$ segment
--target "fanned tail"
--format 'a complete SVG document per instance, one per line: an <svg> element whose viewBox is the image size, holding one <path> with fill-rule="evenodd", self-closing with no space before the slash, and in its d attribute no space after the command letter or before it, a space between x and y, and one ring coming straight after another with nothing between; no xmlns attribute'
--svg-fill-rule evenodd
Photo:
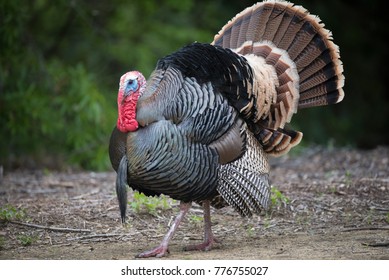
<svg viewBox="0 0 389 280"><path fill-rule="evenodd" d="M268 153L275 155L286 153L292 147L298 144L302 137L302 132L287 130L283 127L291 121L292 115L297 112L297 109L332 104L340 102L344 96L343 88L344 84L343 67L340 59L338 46L333 43L331 32L324 28L324 25L317 16L312 15L304 8L285 1L276 1L272 0L258 3L244 10L227 23L215 37L212 44L228 48L245 57L254 71L257 83L253 83L253 94L257 94L256 103L250 104L247 110L252 110L255 114L254 121L250 124L250 128L261 142ZM269 83L264 90L261 85L269 76L275 77L274 82Z"/></svg>

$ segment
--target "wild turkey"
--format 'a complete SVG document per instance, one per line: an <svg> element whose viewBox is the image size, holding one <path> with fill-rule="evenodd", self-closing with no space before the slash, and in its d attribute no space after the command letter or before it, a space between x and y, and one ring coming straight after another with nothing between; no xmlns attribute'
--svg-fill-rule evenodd
<svg viewBox="0 0 389 280"><path fill-rule="evenodd" d="M129 72L121 76L118 95L118 122L111 135L109 150L112 166L117 172L116 189L123 223L126 215L127 196L126 185L149 196L164 194L181 201L179 214L159 246L138 255L138 257L159 257L167 255L169 242L193 202L201 203L204 209L204 242L198 245L187 246L186 250L210 250L216 241L211 230L210 206L230 205L243 216L249 216L268 207L270 194L268 155L282 155L300 142L302 133L285 127L297 109L337 103L343 99L344 76L338 48L332 41L331 34L318 19L303 8L284 1L267 1L253 5L237 15L222 28L211 44L193 43L161 59L147 81L138 71Z"/></svg>

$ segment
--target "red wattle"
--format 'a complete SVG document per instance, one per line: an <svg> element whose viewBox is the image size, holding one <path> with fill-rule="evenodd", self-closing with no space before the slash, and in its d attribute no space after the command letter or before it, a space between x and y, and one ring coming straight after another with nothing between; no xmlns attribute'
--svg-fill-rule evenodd
<svg viewBox="0 0 389 280"><path fill-rule="evenodd" d="M127 127L127 129L131 132L135 131L137 130L139 126L138 122L134 119L133 119L131 120L130 120L126 127Z"/></svg>
<svg viewBox="0 0 389 280"><path fill-rule="evenodd" d="M119 92L118 97L118 111L119 115L118 116L117 127L120 131L125 133L128 132L132 132L137 130L139 126L139 125L136 119L136 105L139 97L139 93L134 93L129 96L123 101L123 96L122 92Z"/></svg>

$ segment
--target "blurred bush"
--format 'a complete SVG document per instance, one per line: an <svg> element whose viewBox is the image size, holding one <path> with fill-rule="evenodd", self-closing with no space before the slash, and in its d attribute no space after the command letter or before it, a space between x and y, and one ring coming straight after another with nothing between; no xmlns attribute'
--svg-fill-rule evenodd
<svg viewBox="0 0 389 280"><path fill-rule="evenodd" d="M0 0L0 164L9 167L36 167L59 168L73 167L100 170L110 168L107 151L108 142L111 131L116 122L116 97L118 82L121 75L128 70L137 69L148 75L153 69L158 59L193 41L211 42L215 33L234 15L256 1L156 0L132 1L118 0L104 1L50 0L21 1ZM316 143L327 144L335 139L335 144L369 147L388 143L388 96L385 81L386 70L383 62L387 56L386 34L389 29L378 0L367 1L359 0L354 1L316 0L296 2L322 18L328 28L333 31L336 43L340 46L346 77L346 99L338 105L325 108L315 108L302 111L293 118L292 126L304 131L304 143Z"/></svg>
<svg viewBox="0 0 389 280"><path fill-rule="evenodd" d="M99 170L108 168L107 149L107 137L114 124L115 115L114 94L111 101L104 92L106 88L100 86L94 71L88 71L81 57L77 59L68 59L62 56L62 50L54 51L62 39L56 34L68 25L67 20L61 20L63 10L59 7L54 9L48 0L25 3L18 1L3 1L1 5L1 61L0 78L1 82L0 109L1 114L0 125L1 140L0 144L1 164L14 167L34 167L45 164L51 167L62 168L68 165ZM73 49L67 50L72 53Z"/></svg>

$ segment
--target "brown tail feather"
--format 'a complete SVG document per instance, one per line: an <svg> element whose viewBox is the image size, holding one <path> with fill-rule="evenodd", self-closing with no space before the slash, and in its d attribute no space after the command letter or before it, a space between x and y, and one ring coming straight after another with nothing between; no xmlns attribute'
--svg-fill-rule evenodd
<svg viewBox="0 0 389 280"><path fill-rule="evenodd" d="M279 7L280 13L281 14L277 17L281 17L282 19L278 28L272 41L275 45L279 46L285 34L289 28L290 25L295 13L295 9L292 9L293 4L289 3L285 3L286 7Z"/></svg>
<svg viewBox="0 0 389 280"><path fill-rule="evenodd" d="M278 15L281 15L285 9L283 8L285 7L281 7L274 5L272 8L272 12L266 25L266 31L263 35L263 36L262 40L273 41L277 32L279 29L283 19L283 17Z"/></svg>
<svg viewBox="0 0 389 280"><path fill-rule="evenodd" d="M265 128L260 131L257 137L261 140L261 142L264 147L265 152L269 153L275 156L281 155L286 153L293 147L299 144L302 138L303 134L299 131L289 130L284 129L272 130Z"/></svg>
<svg viewBox="0 0 389 280"><path fill-rule="evenodd" d="M302 108L338 103L344 98L343 88L344 84L343 68L340 59L338 46L333 43L331 34L317 16L312 15L304 8L288 2L271 0L258 3L244 10L225 25L215 37L212 44L232 49L237 53L246 57L253 69L257 79L263 81L267 77L275 75L277 81L269 82L264 86L276 87L275 90L258 90L257 103L253 105L256 122L250 126L256 133L257 138L261 141L266 151L272 154L279 154L287 151L301 140L302 133L283 129L285 124L291 121L292 115ZM253 59L252 54L265 60ZM273 71L267 66L273 66ZM267 65L257 66L258 63ZM271 104L261 102L270 102Z"/></svg>

